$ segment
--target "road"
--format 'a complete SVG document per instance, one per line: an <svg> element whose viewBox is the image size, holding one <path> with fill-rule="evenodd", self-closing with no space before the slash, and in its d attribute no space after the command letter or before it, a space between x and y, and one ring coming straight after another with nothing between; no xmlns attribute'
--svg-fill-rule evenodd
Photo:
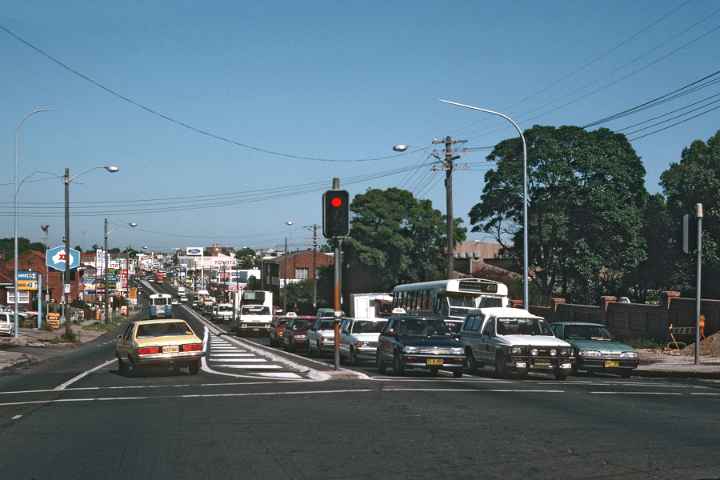
<svg viewBox="0 0 720 480"><path fill-rule="evenodd" d="M720 458L715 451L720 442L720 384L714 382L578 377L560 383L546 376L514 381L479 375L457 379L417 375L401 378L378 375L370 365L362 368L366 379L317 381L302 371L250 350L248 344L227 335L215 335L211 327L208 339L210 353L206 368L195 376L158 369L128 378L117 375L111 335L44 364L0 377L0 467L4 479L156 478L301 479L320 478L351 479L462 478L720 478ZM187 318L195 329L205 332L205 323L185 307L177 307L175 315ZM259 365L267 363L280 366L272 369L230 368L235 364ZM286 377L260 375L270 373L293 374ZM253 357L221 357L250 353ZM249 358L253 362L228 362Z"/></svg>

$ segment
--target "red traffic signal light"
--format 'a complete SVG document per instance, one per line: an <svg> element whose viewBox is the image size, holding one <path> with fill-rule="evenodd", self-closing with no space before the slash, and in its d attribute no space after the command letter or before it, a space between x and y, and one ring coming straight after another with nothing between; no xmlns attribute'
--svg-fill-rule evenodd
<svg viewBox="0 0 720 480"><path fill-rule="evenodd" d="M347 191L343 190L328 190L323 195L323 235L327 238L345 237L349 232L349 195Z"/></svg>

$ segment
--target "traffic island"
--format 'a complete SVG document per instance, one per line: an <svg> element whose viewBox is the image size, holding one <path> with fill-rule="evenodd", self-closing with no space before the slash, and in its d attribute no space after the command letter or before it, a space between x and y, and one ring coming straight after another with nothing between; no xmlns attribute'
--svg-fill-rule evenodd
<svg viewBox="0 0 720 480"><path fill-rule="evenodd" d="M681 350L640 349L640 365L634 372L634 376L647 377L686 378L716 379L720 378L720 357L713 355L701 355L699 364L694 364L693 350L689 348Z"/></svg>
<svg viewBox="0 0 720 480"><path fill-rule="evenodd" d="M27 353L22 352L0 351L0 372L8 369L27 366L38 362L36 357Z"/></svg>

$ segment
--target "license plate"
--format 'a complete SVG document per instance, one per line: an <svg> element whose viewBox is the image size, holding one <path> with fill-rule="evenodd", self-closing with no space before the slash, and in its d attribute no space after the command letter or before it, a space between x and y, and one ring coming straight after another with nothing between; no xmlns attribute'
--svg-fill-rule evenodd
<svg viewBox="0 0 720 480"><path fill-rule="evenodd" d="M178 353L179 351L179 347L177 346L165 346L162 348L162 352L165 353Z"/></svg>
<svg viewBox="0 0 720 480"><path fill-rule="evenodd" d="M429 366L442 366L444 362L443 359L427 359L426 361L426 365Z"/></svg>
<svg viewBox="0 0 720 480"><path fill-rule="evenodd" d="M620 362L616 360L606 360L604 363L604 367L607 368L619 368L620 366Z"/></svg>
<svg viewBox="0 0 720 480"><path fill-rule="evenodd" d="M551 368L551 364L549 362L543 361L535 361L533 365L537 368Z"/></svg>

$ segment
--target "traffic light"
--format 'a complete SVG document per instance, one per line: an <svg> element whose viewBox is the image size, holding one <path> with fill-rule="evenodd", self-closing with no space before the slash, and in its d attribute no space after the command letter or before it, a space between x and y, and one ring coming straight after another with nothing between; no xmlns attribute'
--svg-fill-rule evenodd
<svg viewBox="0 0 720 480"><path fill-rule="evenodd" d="M348 235L349 229L349 195L347 191L343 190L329 190L324 193L322 201L323 205L323 235L327 238L343 237Z"/></svg>

